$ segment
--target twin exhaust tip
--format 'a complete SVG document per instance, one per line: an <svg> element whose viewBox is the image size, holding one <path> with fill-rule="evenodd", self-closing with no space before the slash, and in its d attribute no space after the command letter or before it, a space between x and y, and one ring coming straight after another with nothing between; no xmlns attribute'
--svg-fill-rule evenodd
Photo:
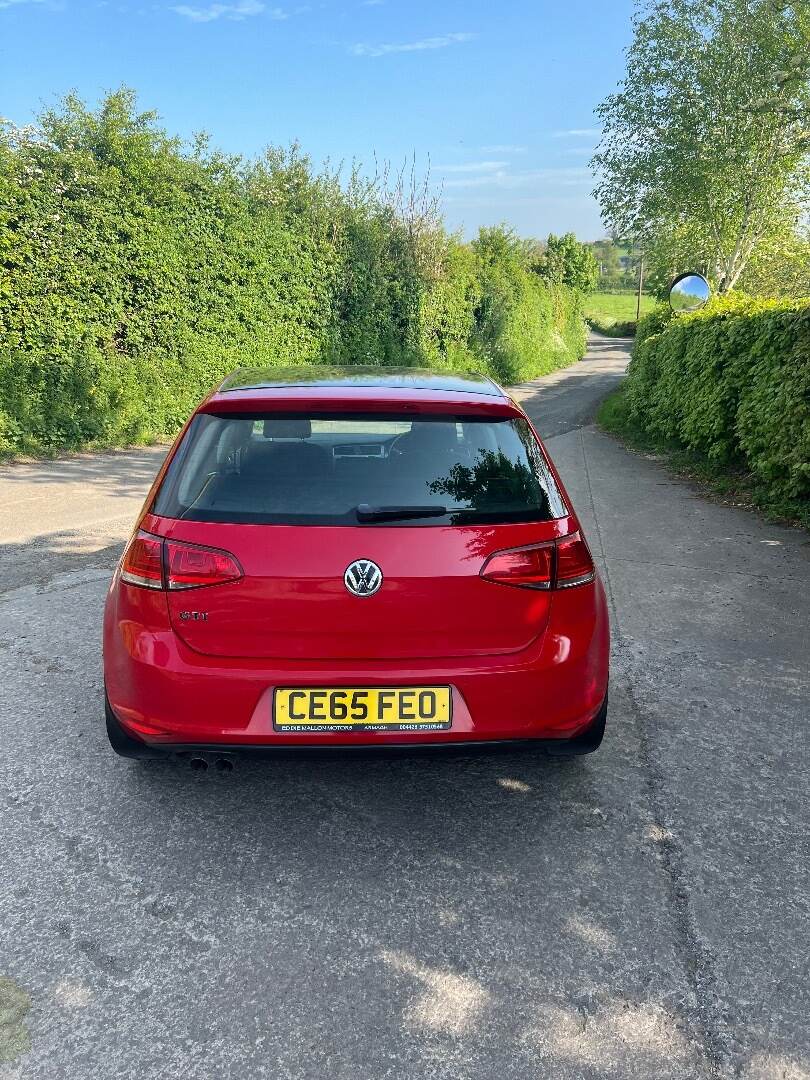
<svg viewBox="0 0 810 1080"><path fill-rule="evenodd" d="M189 758L189 766L194 771L204 772L211 766L217 771L224 773L233 771L234 767L234 762L232 758L226 756L197 753L193 753Z"/></svg>

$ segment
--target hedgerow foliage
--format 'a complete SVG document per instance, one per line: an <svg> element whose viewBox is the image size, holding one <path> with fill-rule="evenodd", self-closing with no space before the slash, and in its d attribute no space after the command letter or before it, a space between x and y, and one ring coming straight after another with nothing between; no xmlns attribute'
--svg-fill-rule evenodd
<svg viewBox="0 0 810 1080"><path fill-rule="evenodd" d="M297 148L269 151L258 162L223 156L200 139L189 149L166 134L151 113L138 114L130 91L112 93L94 113L72 96L27 131L0 126L0 453L139 442L171 434L216 381L236 366L338 363L484 369L505 383L527 378L574 361L585 349L579 297L569 289L544 284L531 272L521 244L505 229L486 230L470 245L446 233L434 215L354 175L344 184L336 174L316 174Z"/></svg>
<svg viewBox="0 0 810 1080"><path fill-rule="evenodd" d="M713 301L694 315L670 317L660 308L642 321L629 370L626 395L631 417L650 433L668 438L719 463L744 463L774 500L810 499L810 300L791 301L761 300L732 294Z"/></svg>

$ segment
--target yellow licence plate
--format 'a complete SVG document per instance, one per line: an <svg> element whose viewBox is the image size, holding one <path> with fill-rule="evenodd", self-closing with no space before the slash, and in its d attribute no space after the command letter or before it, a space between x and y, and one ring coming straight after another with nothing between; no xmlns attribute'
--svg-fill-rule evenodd
<svg viewBox="0 0 810 1080"><path fill-rule="evenodd" d="M450 686L411 687L277 688L274 693L273 714L273 729L291 732L322 731L378 731L382 730L403 731L446 730L452 726L452 696Z"/></svg>

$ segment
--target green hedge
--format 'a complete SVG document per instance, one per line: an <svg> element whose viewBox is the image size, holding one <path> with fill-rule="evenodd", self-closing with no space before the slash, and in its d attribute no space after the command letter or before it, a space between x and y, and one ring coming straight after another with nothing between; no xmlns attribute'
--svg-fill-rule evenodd
<svg viewBox="0 0 810 1080"><path fill-rule="evenodd" d="M355 175L342 184L335 175L317 174L297 149L269 151L259 162L223 157L201 141L189 149L165 134L151 114L137 114L132 93L119 90L92 113L73 97L40 118L39 127L21 132L0 124L0 454L135 443L171 436L211 386L235 366L322 363L431 366L483 370L509 384L578 360L585 350L580 297L568 288L549 286L532 273L527 246L502 228L485 230L469 245L448 234L427 207L389 196Z"/></svg>
<svg viewBox="0 0 810 1080"><path fill-rule="evenodd" d="M713 301L694 315L673 317L662 307L640 322L625 392L631 419L651 434L663 437L721 464L743 464L774 501L810 499L810 300L794 301L759 300L734 295Z"/></svg>

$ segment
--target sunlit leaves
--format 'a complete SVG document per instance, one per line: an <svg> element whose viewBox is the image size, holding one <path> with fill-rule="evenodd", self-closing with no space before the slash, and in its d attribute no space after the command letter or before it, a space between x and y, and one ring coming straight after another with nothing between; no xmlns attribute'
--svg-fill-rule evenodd
<svg viewBox="0 0 810 1080"><path fill-rule="evenodd" d="M527 245L499 229L485 231L472 246L446 234L424 181L417 182L412 165L399 171L315 168L298 146L271 149L256 162L218 153L203 134L187 145L165 133L152 113L138 112L133 93L121 89L91 111L72 95L25 130L0 123L0 453L132 442L172 434L216 381L235 366L307 363L414 364L487 370L507 382L550 370L581 356L585 338L578 297L561 286L547 286L530 272Z"/></svg>
<svg viewBox="0 0 810 1080"><path fill-rule="evenodd" d="M549 235L545 248L534 264L535 271L542 277L556 284L571 287L584 294L592 293L598 285L599 269L591 247L578 241L572 232L561 236Z"/></svg>
<svg viewBox="0 0 810 1080"><path fill-rule="evenodd" d="M638 237L648 249L662 251L669 237L692 238L692 247L673 249L673 256L691 258L681 269L703 265L722 291L733 288L759 244L775 232L794 227L807 186L810 48L807 0L790 3L768 0L658 0L639 5L624 83L598 109L604 133L594 161L599 177L596 189L606 223L615 230Z"/></svg>
<svg viewBox="0 0 810 1080"><path fill-rule="evenodd" d="M639 324L639 334L629 371L627 398L634 420L651 433L662 436L718 462L742 464L751 471L773 499L808 499L810 492L810 308L809 302L753 299L734 293L714 300L694 315L673 317L663 305Z"/></svg>

